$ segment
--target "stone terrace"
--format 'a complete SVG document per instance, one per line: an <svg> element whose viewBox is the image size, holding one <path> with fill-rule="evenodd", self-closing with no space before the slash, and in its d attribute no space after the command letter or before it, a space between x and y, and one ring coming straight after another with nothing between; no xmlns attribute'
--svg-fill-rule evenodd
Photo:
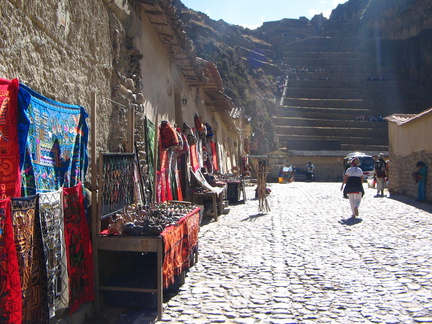
<svg viewBox="0 0 432 324"><path fill-rule="evenodd" d="M281 148L291 150L311 150L356 151L388 151L387 123L379 120L397 110L402 97L410 97L409 88L402 94L398 88L398 74L381 62L378 69L374 59L359 47L360 40L356 38L316 38L310 37L285 44L284 63L288 78L283 105L274 112L273 118Z"/></svg>

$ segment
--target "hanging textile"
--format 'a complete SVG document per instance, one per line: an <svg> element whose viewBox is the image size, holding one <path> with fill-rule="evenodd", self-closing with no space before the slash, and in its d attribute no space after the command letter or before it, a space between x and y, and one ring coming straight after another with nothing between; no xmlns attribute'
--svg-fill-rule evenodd
<svg viewBox="0 0 432 324"><path fill-rule="evenodd" d="M160 127L159 125L159 129L161 148L163 149L167 149L171 147L178 147L179 143L179 139L176 130L166 121L162 121Z"/></svg>
<svg viewBox="0 0 432 324"><path fill-rule="evenodd" d="M49 312L50 318L54 316L57 310L69 307L69 292L67 272L67 263L64 233L64 221L62 203L62 189L53 192L39 194L39 205L40 217L43 245L45 257L45 265L47 272L47 280L48 302Z"/></svg>
<svg viewBox="0 0 432 324"><path fill-rule="evenodd" d="M146 189L150 190L149 196L153 198L153 193L155 186L154 187L155 181L155 167L154 163L155 151L156 125L147 118L145 120L145 127L146 131L145 135L146 141L146 153L148 169L148 174L147 174L149 182L149 187Z"/></svg>
<svg viewBox="0 0 432 324"><path fill-rule="evenodd" d="M218 154L216 146L216 142L215 144L212 140L210 143L211 151L211 155L213 167L216 171L219 171L218 158Z"/></svg>
<svg viewBox="0 0 432 324"><path fill-rule="evenodd" d="M4 199L8 197L21 197L20 171L19 164L20 164L18 128L18 104L17 106L19 84L17 79L13 79L12 81L0 78L0 153L1 157L0 164L0 199Z"/></svg>
<svg viewBox="0 0 432 324"><path fill-rule="evenodd" d="M190 161L192 169L195 173L200 167L198 160L197 149L197 148L196 144L190 146Z"/></svg>
<svg viewBox="0 0 432 324"><path fill-rule="evenodd" d="M88 116L83 107L79 106L60 103L46 98L24 85L20 84L19 91L27 94L30 98L28 107L20 107L26 114L30 122L22 172L22 188L23 196L32 195L38 192L46 192L57 190L62 187L70 187L75 185L80 181L84 181L88 163L87 147L88 137L88 127L86 121Z"/></svg>
<svg viewBox="0 0 432 324"><path fill-rule="evenodd" d="M0 323L5 324L21 324L22 318L22 304L21 287L18 263L16 250L14 240L11 209L11 202L10 198L0 200Z"/></svg>
<svg viewBox="0 0 432 324"><path fill-rule="evenodd" d="M179 170L175 170L174 175L175 173L176 191L176 199L180 201L182 201L184 200L182 191L182 187L180 171Z"/></svg>
<svg viewBox="0 0 432 324"><path fill-rule="evenodd" d="M49 322L49 317L47 299L47 283L44 256L39 218L37 207L37 201L38 195L25 198L12 198L12 210L14 233L19 269L23 302L22 321L23 324L38 323L44 324Z"/></svg>
<svg viewBox="0 0 432 324"><path fill-rule="evenodd" d="M69 305L70 313L75 312L83 302L94 301L93 262L89 228L86 219L85 212L83 191L82 184L80 183L73 187L63 189L63 209L64 215L65 237L69 282Z"/></svg>
<svg viewBox="0 0 432 324"><path fill-rule="evenodd" d="M174 282L174 276L181 274L183 263L182 251L183 247L183 240L186 227L185 222L180 222L176 225L175 230L166 229L160 234L163 236L164 248L163 276L163 287L166 288Z"/></svg>

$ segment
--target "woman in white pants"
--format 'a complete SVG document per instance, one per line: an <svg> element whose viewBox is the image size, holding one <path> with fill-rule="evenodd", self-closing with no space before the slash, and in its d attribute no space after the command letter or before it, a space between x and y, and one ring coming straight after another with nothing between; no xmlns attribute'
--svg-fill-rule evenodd
<svg viewBox="0 0 432 324"><path fill-rule="evenodd" d="M352 212L352 216L350 217L355 217L359 215L359 206L362 198L364 194L363 183L364 180L363 175L363 171L358 167L359 159L355 157L350 161L351 167L346 170L341 188L342 191L345 183L345 188L344 193L346 193L349 199L350 204Z"/></svg>

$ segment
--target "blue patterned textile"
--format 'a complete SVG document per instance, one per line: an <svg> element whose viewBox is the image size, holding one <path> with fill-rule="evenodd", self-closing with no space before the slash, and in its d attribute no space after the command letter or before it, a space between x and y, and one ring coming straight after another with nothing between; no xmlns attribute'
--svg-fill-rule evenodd
<svg viewBox="0 0 432 324"><path fill-rule="evenodd" d="M18 128L24 130L20 135L19 141L21 145L25 142L25 151L20 146L20 151L23 155L21 172L22 176L22 195L27 196L42 192L56 191L62 187L68 188L85 181L85 177L88 165L88 155L87 151L88 137L88 126L86 120L88 116L83 107L56 102L43 96L24 85L20 84L19 91L19 109L22 114L19 118L19 124ZM25 134L27 128L29 134Z"/></svg>

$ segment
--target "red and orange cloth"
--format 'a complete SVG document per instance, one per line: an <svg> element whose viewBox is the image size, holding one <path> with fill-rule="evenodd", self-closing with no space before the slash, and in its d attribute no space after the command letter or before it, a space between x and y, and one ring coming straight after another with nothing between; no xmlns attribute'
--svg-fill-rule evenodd
<svg viewBox="0 0 432 324"><path fill-rule="evenodd" d="M180 274L184 270L190 267L190 263L193 251L197 248L198 241L199 223L200 216L199 213L199 208L196 209L181 219L176 226L168 226L161 234L164 244L163 278L163 285L165 289L174 282L176 276Z"/></svg>
<svg viewBox="0 0 432 324"><path fill-rule="evenodd" d="M18 135L18 95L19 83L17 79L10 80L2 79L0 77L0 153L1 157L0 162L0 178L2 179L0 185L0 199L4 199L8 197L21 197L20 158L19 142Z"/></svg>

